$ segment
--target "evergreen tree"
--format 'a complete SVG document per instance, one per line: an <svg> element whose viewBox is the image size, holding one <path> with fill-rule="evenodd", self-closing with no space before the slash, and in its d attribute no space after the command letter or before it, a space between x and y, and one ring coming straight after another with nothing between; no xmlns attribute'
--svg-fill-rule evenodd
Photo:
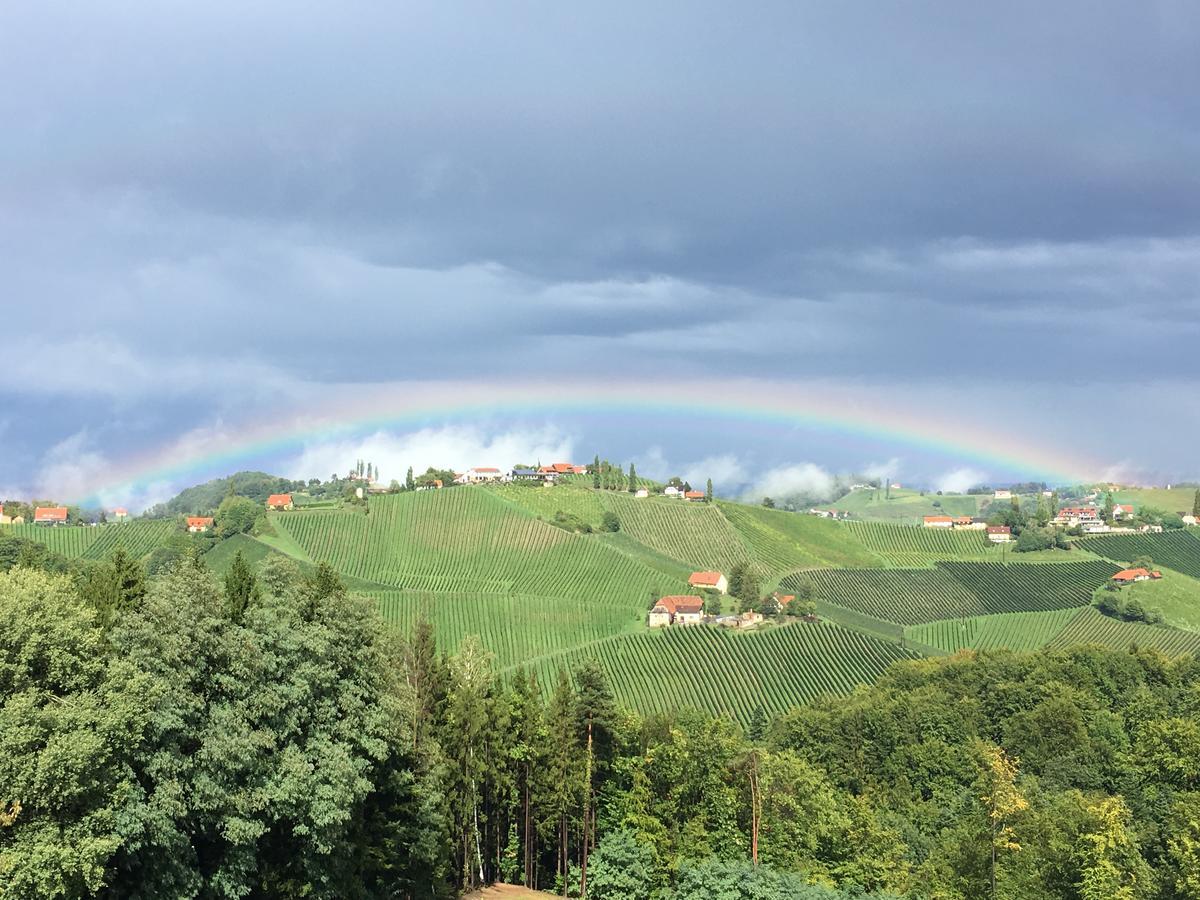
<svg viewBox="0 0 1200 900"><path fill-rule="evenodd" d="M567 671L560 668L556 686L546 713L550 752L545 769L546 787L544 794L544 829L555 836L555 873L565 886L570 875L571 861L571 836L574 822L573 813L582 794L580 756L575 699Z"/></svg>
<svg viewBox="0 0 1200 900"><path fill-rule="evenodd" d="M485 852L481 821L488 769L486 756L483 752L488 726L488 707L493 684L490 656L475 636L468 636L450 666L450 685L445 716L443 749L450 765L449 794L454 830L459 887L468 891L480 886L486 878L484 867Z"/></svg>
<svg viewBox="0 0 1200 900"><path fill-rule="evenodd" d="M629 469L628 484L628 490L631 492L636 492L638 488L638 478L636 472L635 465L631 462Z"/></svg>
<svg viewBox="0 0 1200 900"><path fill-rule="evenodd" d="M1192 514L1195 516L1200 517L1200 489L1196 489L1192 510Z"/></svg>
<svg viewBox="0 0 1200 900"><path fill-rule="evenodd" d="M415 482L414 478L413 467L409 466L407 470L405 481L405 490L410 491L415 490Z"/></svg>
<svg viewBox="0 0 1200 900"><path fill-rule="evenodd" d="M238 551L224 582L224 589L227 615L233 623L242 624L246 612L250 605L258 601L261 595L257 579L246 562L242 552Z"/></svg>
<svg viewBox="0 0 1200 900"><path fill-rule="evenodd" d="M602 477L600 460L598 454L597 454L594 459L592 467L593 477L593 488L596 490L600 490L602 486Z"/></svg>
<svg viewBox="0 0 1200 900"><path fill-rule="evenodd" d="M713 483L711 478L708 478L706 484L705 501L711 503L713 499Z"/></svg>
<svg viewBox="0 0 1200 900"><path fill-rule="evenodd" d="M1105 498L1102 515L1105 522L1111 525L1114 521L1115 505L1113 494L1108 492Z"/></svg>

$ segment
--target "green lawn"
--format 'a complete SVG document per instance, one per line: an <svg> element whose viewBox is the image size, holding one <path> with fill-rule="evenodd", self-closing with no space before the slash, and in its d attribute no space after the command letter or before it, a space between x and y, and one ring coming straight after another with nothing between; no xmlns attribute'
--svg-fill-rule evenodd
<svg viewBox="0 0 1200 900"><path fill-rule="evenodd" d="M1123 600L1137 599L1147 610L1156 609L1162 613L1167 624L1194 631L1200 631L1200 581L1169 569L1162 568L1163 578L1158 581L1137 582L1122 588L1120 593ZM1101 596L1102 587L1096 596Z"/></svg>

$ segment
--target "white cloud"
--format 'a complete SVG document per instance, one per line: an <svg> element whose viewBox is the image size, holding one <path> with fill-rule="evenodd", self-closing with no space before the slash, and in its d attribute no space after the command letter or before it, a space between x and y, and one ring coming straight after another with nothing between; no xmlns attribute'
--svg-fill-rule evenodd
<svg viewBox="0 0 1200 900"><path fill-rule="evenodd" d="M683 467L681 477L695 488L700 489L710 477L714 481L714 493L729 495L746 481L742 465L732 453L708 457Z"/></svg>
<svg viewBox="0 0 1200 900"><path fill-rule="evenodd" d="M829 496L835 488L836 479L829 471L813 463L800 463L777 467L767 471L744 496L751 498L771 497L776 498L800 495L823 497Z"/></svg>
<svg viewBox="0 0 1200 900"><path fill-rule="evenodd" d="M983 483L988 476L985 472L969 467L960 467L944 474L936 483L936 489L949 493L961 493L976 485Z"/></svg>
<svg viewBox="0 0 1200 900"><path fill-rule="evenodd" d="M871 479L889 479L894 481L900 477L901 471L901 460L897 457L893 457L883 462L872 462L861 468L859 474Z"/></svg>
<svg viewBox="0 0 1200 900"><path fill-rule="evenodd" d="M572 460L574 440L552 426L490 433L480 427L463 425L428 428L402 434L380 431L368 436L320 442L308 445L298 457L282 464L283 474L293 479L325 478L334 473L343 473L359 459L376 464L385 482L395 479L402 482L409 465L418 473L432 466L462 471L473 466L494 466L505 470L517 463L546 463Z"/></svg>

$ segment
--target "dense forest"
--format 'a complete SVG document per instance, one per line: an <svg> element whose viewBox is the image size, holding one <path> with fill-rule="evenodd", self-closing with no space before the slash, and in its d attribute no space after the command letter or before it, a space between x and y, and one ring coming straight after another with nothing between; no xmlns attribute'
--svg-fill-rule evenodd
<svg viewBox="0 0 1200 900"><path fill-rule="evenodd" d="M435 898L499 880L591 898L1080 898L1200 898L1200 666L1146 652L1087 649L1031 654L1001 652L897 664L875 686L742 728L728 720L690 712L640 719L616 706L602 670L589 662L545 685L521 671L500 677L485 647L469 639L453 657L440 652L426 623L404 636L383 627L370 603L350 596L327 566L304 575L280 558L254 572L239 559L220 582L193 556L152 577L123 555L78 576L39 569L40 559L25 548L0 579L0 890L2 897Z"/></svg>

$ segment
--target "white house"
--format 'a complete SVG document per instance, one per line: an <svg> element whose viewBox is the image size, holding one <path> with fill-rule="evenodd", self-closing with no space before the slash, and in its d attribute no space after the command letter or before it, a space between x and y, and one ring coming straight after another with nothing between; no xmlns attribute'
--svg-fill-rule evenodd
<svg viewBox="0 0 1200 900"><path fill-rule="evenodd" d="M953 517L946 515L933 515L931 516L925 516L923 522L923 527L930 528L952 528L955 523Z"/></svg>
<svg viewBox="0 0 1200 900"><path fill-rule="evenodd" d="M494 467L473 467L460 475L456 478L456 482L463 484L475 484L491 482L499 482L503 480L503 475L499 469Z"/></svg>
<svg viewBox="0 0 1200 900"><path fill-rule="evenodd" d="M638 498L648 498L650 492L645 488L640 488L636 490L634 497Z"/></svg>
<svg viewBox="0 0 1200 900"><path fill-rule="evenodd" d="M1181 517L1184 524L1188 526L1194 526L1198 524L1198 520L1196 515L1190 514L1185 514Z"/></svg>
<svg viewBox="0 0 1200 900"><path fill-rule="evenodd" d="M987 533L988 540L994 543L1006 543L1012 540L1011 528L1008 526L987 526Z"/></svg>
<svg viewBox="0 0 1200 900"><path fill-rule="evenodd" d="M682 497L684 492L679 488L669 484L663 491L664 496L674 498Z"/></svg>
<svg viewBox="0 0 1200 900"><path fill-rule="evenodd" d="M1012 495L1011 490L1001 489L994 490L994 499L1000 500L1005 499L1011 499Z"/></svg>
<svg viewBox="0 0 1200 900"><path fill-rule="evenodd" d="M213 525L214 521L212 517L205 517L191 516L187 518L187 530L191 533L202 533L208 531Z"/></svg>

